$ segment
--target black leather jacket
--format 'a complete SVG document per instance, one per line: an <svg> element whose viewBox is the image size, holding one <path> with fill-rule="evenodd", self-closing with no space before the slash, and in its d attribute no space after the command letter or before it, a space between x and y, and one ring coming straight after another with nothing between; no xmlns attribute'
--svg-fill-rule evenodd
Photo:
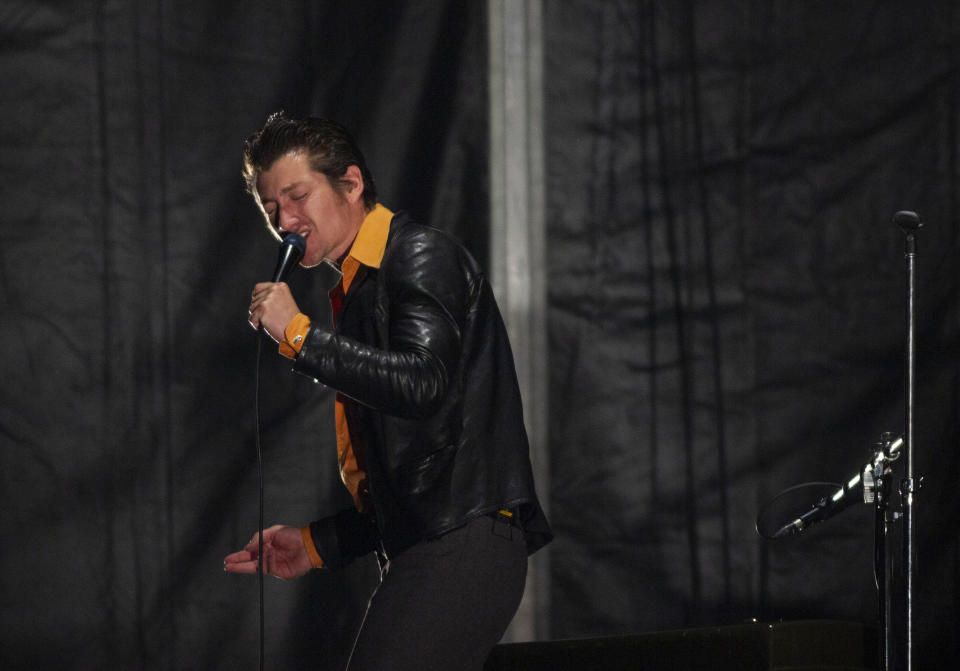
<svg viewBox="0 0 960 671"><path fill-rule="evenodd" d="M532 553L552 537L535 492L516 373L506 331L490 287L472 256L448 234L415 223L402 212L394 216L380 269L361 266L342 305L336 332L312 325L294 365L296 370L347 395L346 408L351 439L361 444L373 510L365 515L351 509L311 524L313 540L326 566L336 568L378 547L393 557L414 543L449 531L480 515L506 508L517 510Z"/></svg>

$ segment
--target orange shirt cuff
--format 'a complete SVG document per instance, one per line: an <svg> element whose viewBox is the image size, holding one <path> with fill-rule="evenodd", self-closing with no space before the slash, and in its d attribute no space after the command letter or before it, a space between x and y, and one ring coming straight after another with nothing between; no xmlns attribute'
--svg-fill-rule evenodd
<svg viewBox="0 0 960 671"><path fill-rule="evenodd" d="M282 356L292 359L300 352L311 324L309 317L302 313L298 313L285 328L284 336L284 340L279 343L279 352Z"/></svg>
<svg viewBox="0 0 960 671"><path fill-rule="evenodd" d="M315 568L323 568L323 561L318 553L314 544L310 530L310 526L306 524L301 530L302 539L312 566Z"/></svg>

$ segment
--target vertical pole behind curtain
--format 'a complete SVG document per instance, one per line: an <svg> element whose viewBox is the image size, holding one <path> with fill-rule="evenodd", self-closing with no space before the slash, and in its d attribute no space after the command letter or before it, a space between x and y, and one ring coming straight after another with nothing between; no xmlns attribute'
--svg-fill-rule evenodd
<svg viewBox="0 0 960 671"><path fill-rule="evenodd" d="M508 0L488 0L490 105L490 214L491 218L490 277L509 332L516 361L535 476L541 502L549 514L549 466L547 448L546 303L545 270L545 197L543 156L542 7L540 0L519 3ZM549 547L531 557L525 594L519 610L505 638L506 642L549 638Z"/></svg>

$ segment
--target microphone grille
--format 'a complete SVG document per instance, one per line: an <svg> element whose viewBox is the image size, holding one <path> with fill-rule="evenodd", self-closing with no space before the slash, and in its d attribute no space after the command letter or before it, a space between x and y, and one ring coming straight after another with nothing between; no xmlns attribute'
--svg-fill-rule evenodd
<svg viewBox="0 0 960 671"><path fill-rule="evenodd" d="M289 232L283 236L282 244L286 246L290 246L298 250L302 255L305 251L306 245L305 239L297 233Z"/></svg>

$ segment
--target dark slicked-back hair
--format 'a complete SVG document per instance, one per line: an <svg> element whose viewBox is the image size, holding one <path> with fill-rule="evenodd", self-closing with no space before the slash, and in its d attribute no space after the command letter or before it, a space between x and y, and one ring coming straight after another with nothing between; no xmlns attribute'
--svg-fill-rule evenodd
<svg viewBox="0 0 960 671"><path fill-rule="evenodd" d="M282 110L270 115L262 128L245 140L243 155L244 164L243 173L249 193L254 193L259 173L269 169L276 160L291 152L302 151L307 154L312 170L326 175L334 189L339 193L342 186L341 179L350 165L357 165L364 180L363 202L367 210L373 209L377 202L375 184L362 153L347 130L339 124L329 119L313 117L294 119L287 117Z"/></svg>

